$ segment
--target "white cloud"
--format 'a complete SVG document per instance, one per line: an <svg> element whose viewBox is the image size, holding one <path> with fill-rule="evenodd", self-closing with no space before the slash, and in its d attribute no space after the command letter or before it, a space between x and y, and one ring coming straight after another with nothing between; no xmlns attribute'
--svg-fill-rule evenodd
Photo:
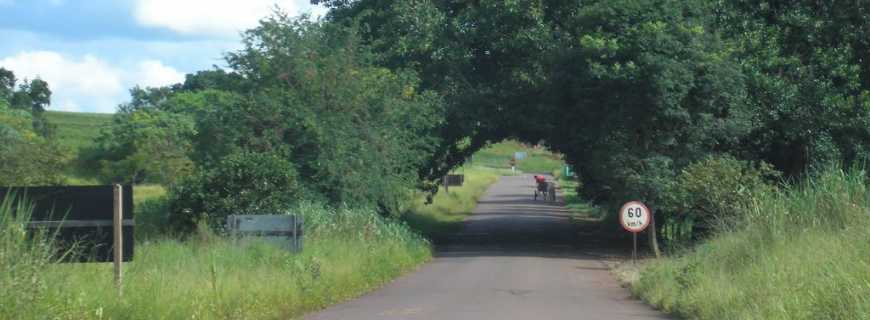
<svg viewBox="0 0 870 320"><path fill-rule="evenodd" d="M92 55L85 55L79 58L71 58L52 51L26 51L10 57L0 59L0 66L13 71L19 79L33 79L38 77L46 81L52 91L52 103L50 109L70 111L114 112L117 105L129 100L128 89L137 84L144 87L153 87L171 84L183 81L185 75L157 60L146 60L131 66L112 65Z"/></svg>
<svg viewBox="0 0 870 320"><path fill-rule="evenodd" d="M147 60L140 63L139 62L138 71L132 82L143 87L157 87L169 84L179 83L184 81L185 75L171 67L165 66L162 62L155 60Z"/></svg>
<svg viewBox="0 0 870 320"><path fill-rule="evenodd" d="M138 22L146 26L165 28L184 34L209 35L225 37L236 37L242 31L255 27L260 19L269 15L277 5L281 10L293 15L304 13L310 13L316 16L322 15L325 11L324 7L310 5L309 0L248 0L244 1L232 0L135 0L134 14Z"/></svg>

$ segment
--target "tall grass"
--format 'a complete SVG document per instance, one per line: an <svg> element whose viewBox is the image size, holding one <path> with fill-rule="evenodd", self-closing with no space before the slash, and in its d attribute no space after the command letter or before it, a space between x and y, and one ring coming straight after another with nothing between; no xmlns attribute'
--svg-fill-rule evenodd
<svg viewBox="0 0 870 320"><path fill-rule="evenodd" d="M633 290L646 300L668 311L694 319L870 319L870 191L865 173L858 171L846 172L832 169L778 192L757 195L736 224L729 230L721 232L712 239L681 256L656 262L642 273Z"/></svg>
<svg viewBox="0 0 870 320"><path fill-rule="evenodd" d="M51 244L43 232L28 232L27 227L33 207L25 201L14 201L16 197L11 194L0 200L0 317L14 314L19 310L27 308L40 313L47 313L49 309L42 305L34 305L34 300L46 292L50 284L41 276L43 270L51 264L54 253Z"/></svg>
<svg viewBox="0 0 870 320"><path fill-rule="evenodd" d="M230 240L205 230L196 237L184 242L167 238L138 243L134 261L125 264L123 297L119 298L113 285L111 264L53 264L38 249L40 243L25 239L18 225L26 218L11 215L8 208L0 206L0 220L2 227L0 261L0 319L175 319L180 318L285 319L360 295L417 266L431 256L429 244L403 224L382 219L372 210L332 209L314 205L303 205L293 211L304 216L306 223L305 248L302 253L292 254L272 245L254 239Z"/></svg>

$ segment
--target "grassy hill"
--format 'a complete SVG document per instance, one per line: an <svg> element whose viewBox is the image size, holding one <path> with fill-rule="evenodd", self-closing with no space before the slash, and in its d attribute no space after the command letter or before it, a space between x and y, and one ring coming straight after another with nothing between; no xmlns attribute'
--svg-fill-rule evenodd
<svg viewBox="0 0 870 320"><path fill-rule="evenodd" d="M98 135L101 128L111 122L113 114L89 113L49 111L46 114L50 122L57 126L57 137L62 145L69 147L77 152L81 148L90 145Z"/></svg>
<svg viewBox="0 0 870 320"><path fill-rule="evenodd" d="M500 169L510 169L509 161L515 152L526 152L526 158L517 161L517 169L524 172L531 173L551 173L555 170L559 170L563 165L563 163L561 155L553 153L547 149L530 146L511 140L507 140L498 143L492 144L474 154L469 164Z"/></svg>
<svg viewBox="0 0 870 320"><path fill-rule="evenodd" d="M79 153L82 149L92 145L102 129L112 121L112 114L48 111L46 113L47 117L51 123L57 126L56 138L61 145L70 149L73 157L77 157ZM73 185L89 185L98 184L98 181L93 170L84 169L78 164L74 162L66 169L67 183Z"/></svg>

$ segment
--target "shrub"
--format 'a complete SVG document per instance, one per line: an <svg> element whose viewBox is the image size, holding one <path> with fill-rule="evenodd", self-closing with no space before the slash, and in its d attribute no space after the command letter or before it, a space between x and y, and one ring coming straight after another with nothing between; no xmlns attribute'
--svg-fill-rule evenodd
<svg viewBox="0 0 870 320"><path fill-rule="evenodd" d="M730 156L710 156L687 167L680 173L664 195L662 208L667 215L663 231L667 240L682 241L694 237L713 226L722 226L732 221L746 209L755 195L761 192L771 191L775 187L769 182L780 175L769 165L762 162L756 163L738 160Z"/></svg>
<svg viewBox="0 0 870 320"><path fill-rule="evenodd" d="M186 178L180 183L170 189L170 222L182 231L190 231L200 220L205 220L214 226L221 224L226 216L233 214L272 214L284 211L297 201L301 193L295 169L290 162L279 156L271 153L257 153L243 152L230 155L224 158L211 168L203 168L197 173Z"/></svg>

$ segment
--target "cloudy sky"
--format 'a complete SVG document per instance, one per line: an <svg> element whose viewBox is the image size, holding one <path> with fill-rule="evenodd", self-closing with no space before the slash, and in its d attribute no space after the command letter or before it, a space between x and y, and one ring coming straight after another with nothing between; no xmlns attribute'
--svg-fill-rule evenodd
<svg viewBox="0 0 870 320"><path fill-rule="evenodd" d="M118 104L129 100L128 89L134 86L160 86L183 81L184 74L223 65L222 54L240 48L239 32L256 25L259 19L269 14L276 5L292 15L308 13L318 17L326 11L322 8L309 5L310 0L0 0L0 66L13 71L18 79L38 77L48 82L53 92L51 110L113 113Z"/></svg>

